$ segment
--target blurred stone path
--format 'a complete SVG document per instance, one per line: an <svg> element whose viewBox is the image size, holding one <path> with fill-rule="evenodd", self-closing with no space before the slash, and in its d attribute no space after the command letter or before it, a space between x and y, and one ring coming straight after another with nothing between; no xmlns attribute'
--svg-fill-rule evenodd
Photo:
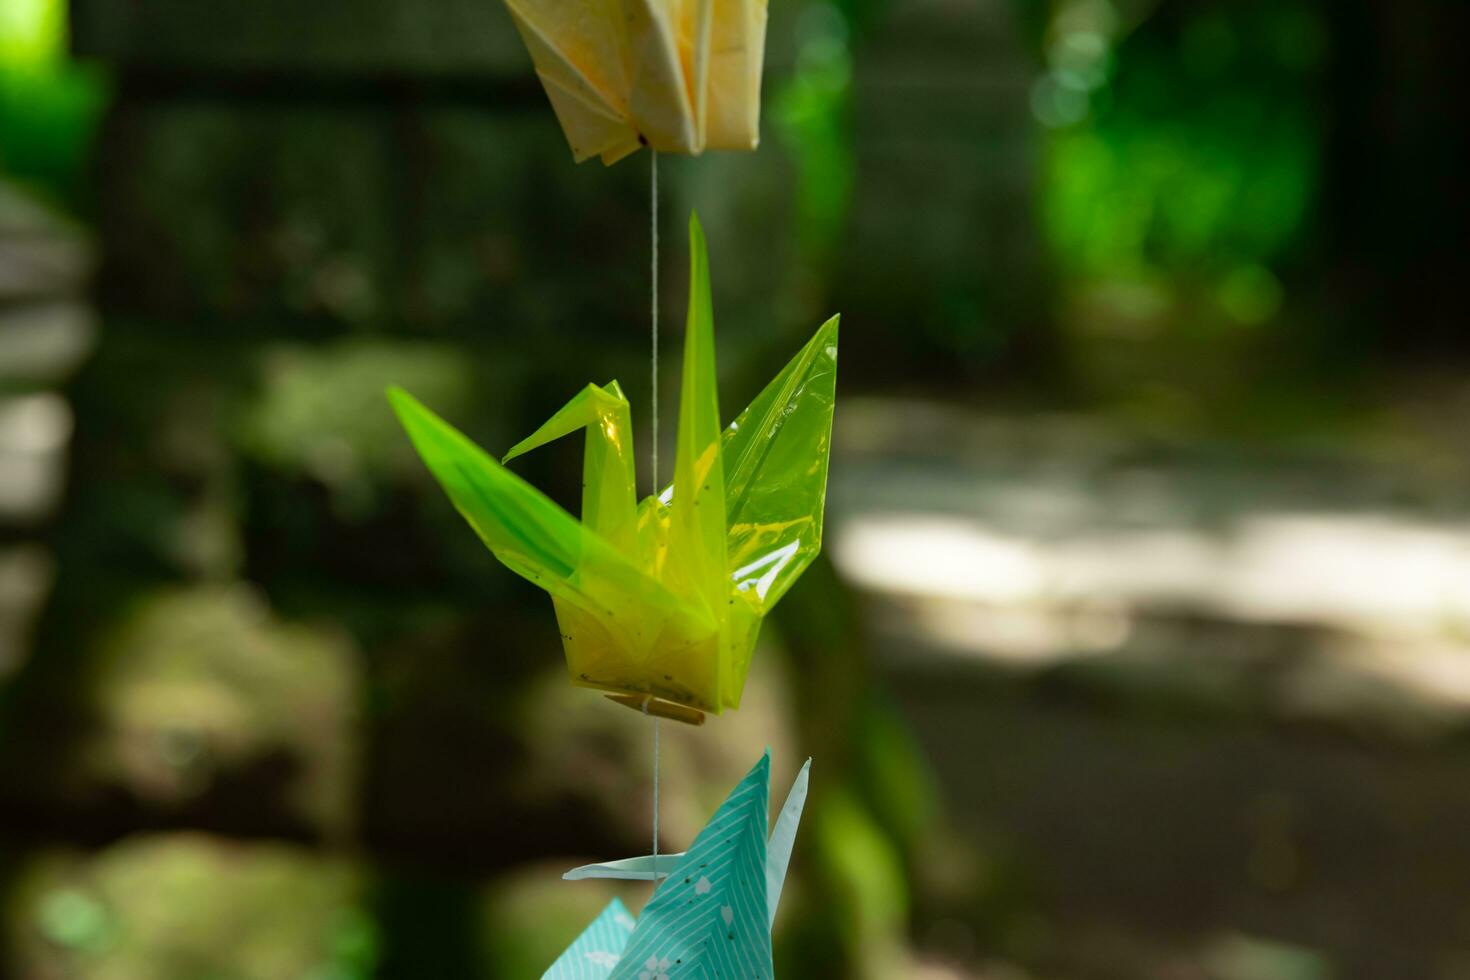
<svg viewBox="0 0 1470 980"><path fill-rule="evenodd" d="M1004 422L922 404L848 402L841 411L830 495L829 550L841 575L859 590L880 668L932 759L953 819L983 853L993 889L1023 887L1031 903L1027 928L1057 929L1047 955L1055 964L1133 961L1119 976L1218 976L1199 967L1209 950L1242 935L1282 944L1280 964L1315 964L1322 974L1256 966L1248 977L1461 977L1470 951L1469 781L1464 780L1470 713L1470 509L1461 484L1402 460L1153 444L1080 421Z"/></svg>

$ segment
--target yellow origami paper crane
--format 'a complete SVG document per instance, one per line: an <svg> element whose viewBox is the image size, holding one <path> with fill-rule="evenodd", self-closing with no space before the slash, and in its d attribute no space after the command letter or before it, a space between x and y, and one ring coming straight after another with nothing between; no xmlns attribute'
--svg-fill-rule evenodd
<svg viewBox="0 0 1470 980"><path fill-rule="evenodd" d="M500 561L552 595L573 684L614 692L615 701L698 724L706 713L738 706L761 621L820 550L835 389L838 318L832 317L722 434L719 421L709 274L704 236L696 217L691 219L691 283L673 485L636 503L630 408L617 383L587 386L537 431L509 451L506 460L581 429L586 429L581 522L499 463L401 389L389 389L390 400L420 455L457 507Z"/></svg>
<svg viewBox="0 0 1470 980"><path fill-rule="evenodd" d="M761 79L768 0L505 0L578 162L599 155L608 166L647 144L662 152L697 154L707 148L753 150L758 142Z"/></svg>

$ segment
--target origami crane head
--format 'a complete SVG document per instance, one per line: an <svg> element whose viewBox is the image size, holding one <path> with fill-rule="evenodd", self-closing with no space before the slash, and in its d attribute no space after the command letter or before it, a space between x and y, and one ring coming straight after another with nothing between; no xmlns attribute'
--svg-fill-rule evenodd
<svg viewBox="0 0 1470 980"><path fill-rule="evenodd" d="M599 155L608 166L646 144L661 152L697 154L707 148L751 150L758 144L761 76L768 0L578 0L505 0L578 162Z"/></svg>
<svg viewBox="0 0 1470 980"><path fill-rule="evenodd" d="M686 853L642 858L576 869L565 877L651 877L664 880L636 921L616 898L548 970L541 980L659 980L671 977L706 978L773 978L771 931L807 792L810 761L802 768L767 840L770 761L768 751L731 793ZM656 865L654 872L642 873L628 870Z"/></svg>
<svg viewBox="0 0 1470 980"><path fill-rule="evenodd" d="M708 261L702 229L695 217L691 221L691 283L673 485L636 503L630 408L617 383L589 385L532 435L511 449L506 460L580 429L586 429L581 521L500 464L402 390L390 389L389 398L416 448L457 508L501 562L552 595L573 683L612 692L616 701L697 724L705 713L738 706L761 621L820 550L835 384L838 318L831 318L722 434L719 421Z"/></svg>

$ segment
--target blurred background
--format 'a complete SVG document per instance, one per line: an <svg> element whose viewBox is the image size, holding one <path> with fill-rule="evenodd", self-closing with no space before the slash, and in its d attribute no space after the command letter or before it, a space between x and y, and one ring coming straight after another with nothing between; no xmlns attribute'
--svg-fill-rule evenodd
<svg viewBox="0 0 1470 980"><path fill-rule="evenodd" d="M681 850L765 744L775 749L775 794L813 754L814 785L775 939L781 976L971 980L1463 980L1470 975L1470 338L1466 328L1466 6L1453 0L784 0L771 6L761 151L663 160L664 405L674 403L690 209L698 208L711 238L724 414L736 412L831 311L845 316L826 551L768 623L742 710L697 729L663 726L663 847ZM567 684L549 602L485 553L422 470L381 395L398 382L499 453L590 380L621 379L648 452L648 156L576 167L502 6L494 0L0 0L0 974L30 980L235 980L537 977L610 896L598 882L562 883L562 869L648 848L652 735L645 719ZM564 502L576 498L581 450L569 441L516 466Z"/></svg>

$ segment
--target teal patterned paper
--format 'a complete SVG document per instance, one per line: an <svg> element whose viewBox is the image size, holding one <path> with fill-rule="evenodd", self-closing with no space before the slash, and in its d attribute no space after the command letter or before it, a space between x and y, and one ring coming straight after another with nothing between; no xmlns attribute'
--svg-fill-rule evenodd
<svg viewBox="0 0 1470 980"><path fill-rule="evenodd" d="M606 980L612 973L634 929L635 921L621 901L615 897L599 916L562 955L544 975L542 980Z"/></svg>
<svg viewBox="0 0 1470 980"><path fill-rule="evenodd" d="M809 758L800 771L778 817L769 839L766 862L768 925L774 925L778 905L801 816L807 796L811 760Z"/></svg>
<svg viewBox="0 0 1470 980"><path fill-rule="evenodd" d="M671 876L678 863L684 856L683 852L653 856L640 856L603 863L581 866L564 873L563 880L581 880L593 878L603 878L627 880L661 880Z"/></svg>
<svg viewBox="0 0 1470 980"><path fill-rule="evenodd" d="M713 980L717 978L772 978L771 927L807 791L810 761L802 768L767 841L770 759L768 750L727 798L685 854L659 856L657 876L663 879L635 925L616 900L551 968L542 980L579 980L592 977L613 980ZM637 858L574 870L567 877L634 877L654 875L653 858ZM664 869L676 859L671 875Z"/></svg>
<svg viewBox="0 0 1470 980"><path fill-rule="evenodd" d="M611 980L672 980L676 978L771 978L773 974L765 870L770 757L768 751L736 787L682 859L673 876L661 883L643 912Z"/></svg>

